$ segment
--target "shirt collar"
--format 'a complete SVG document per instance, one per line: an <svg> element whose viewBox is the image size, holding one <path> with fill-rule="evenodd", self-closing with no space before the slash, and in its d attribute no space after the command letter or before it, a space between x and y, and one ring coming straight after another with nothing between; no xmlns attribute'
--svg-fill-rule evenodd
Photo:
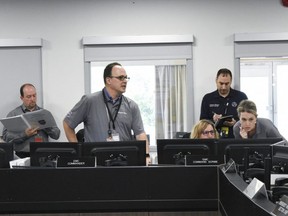
<svg viewBox="0 0 288 216"><path fill-rule="evenodd" d="M120 96L114 100L113 99L110 95L106 88L106 87L102 90L104 90L104 94L105 94L106 101L112 103L113 105L117 103L121 97L122 96Z"/></svg>
<svg viewBox="0 0 288 216"><path fill-rule="evenodd" d="M226 98L230 98L234 93L234 91L231 87L230 90L227 96L225 97L221 96L219 93L218 89L217 88L216 93L217 97Z"/></svg>
<svg viewBox="0 0 288 216"><path fill-rule="evenodd" d="M21 108L24 113L29 112L31 112L29 109L28 110L24 104L23 105L22 103ZM37 105L36 105L34 110L32 111L38 110L41 108Z"/></svg>

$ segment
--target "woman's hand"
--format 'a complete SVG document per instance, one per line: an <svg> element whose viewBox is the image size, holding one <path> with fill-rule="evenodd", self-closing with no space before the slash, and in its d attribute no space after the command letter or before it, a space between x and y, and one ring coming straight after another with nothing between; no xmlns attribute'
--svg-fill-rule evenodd
<svg viewBox="0 0 288 216"><path fill-rule="evenodd" d="M240 135L243 139L247 139L248 137L248 132L240 126L239 129L240 127Z"/></svg>

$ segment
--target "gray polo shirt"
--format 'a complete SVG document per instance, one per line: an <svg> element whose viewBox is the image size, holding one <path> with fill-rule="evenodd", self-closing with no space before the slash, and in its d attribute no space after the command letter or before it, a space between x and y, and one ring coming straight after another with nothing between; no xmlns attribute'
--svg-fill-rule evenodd
<svg viewBox="0 0 288 216"><path fill-rule="evenodd" d="M103 96L102 91L101 91L86 95L84 95L80 100L64 118L65 122L72 128L75 129L80 123L84 122L84 136L85 142L106 141L108 136L109 124L112 131L113 128L112 123L110 120L107 108L106 107ZM132 100L122 95L122 100L115 123L115 132L119 133L120 141L133 140L132 130L136 136L144 132L143 124L139 108L137 104ZM107 103L113 118L119 106L119 101L114 104L110 102Z"/></svg>
<svg viewBox="0 0 288 216"><path fill-rule="evenodd" d="M281 138L282 136L279 132L278 130L271 120L264 118L257 118L256 131L256 132L253 136L248 138L254 138L258 139L263 138ZM240 121L239 121L234 125L233 130L235 138L241 138L240 131Z"/></svg>

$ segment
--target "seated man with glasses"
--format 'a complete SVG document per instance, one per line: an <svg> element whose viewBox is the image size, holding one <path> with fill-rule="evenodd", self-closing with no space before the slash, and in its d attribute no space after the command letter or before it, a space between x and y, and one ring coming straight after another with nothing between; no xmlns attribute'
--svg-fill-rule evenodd
<svg viewBox="0 0 288 216"><path fill-rule="evenodd" d="M147 139L138 105L132 100L124 96L129 78L121 64L115 62L106 66L104 70L104 75L103 75L105 87L100 91L83 96L81 99L64 118L63 125L66 136L69 142L77 142L77 138L75 133L75 129L80 123L84 122L84 138L85 142L110 141L125 141L134 139L135 136L137 140L145 140L148 144ZM146 151L148 156L149 149L147 143ZM134 134L130 133L133 131Z"/></svg>
<svg viewBox="0 0 288 216"><path fill-rule="evenodd" d="M213 122L209 120L203 119L193 126L191 133L190 138L199 139L214 139L219 138L219 135L217 131Z"/></svg>

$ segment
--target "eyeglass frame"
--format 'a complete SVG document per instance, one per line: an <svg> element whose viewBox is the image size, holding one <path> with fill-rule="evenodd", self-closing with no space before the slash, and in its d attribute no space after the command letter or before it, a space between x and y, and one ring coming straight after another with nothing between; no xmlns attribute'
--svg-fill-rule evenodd
<svg viewBox="0 0 288 216"><path fill-rule="evenodd" d="M131 78L126 75L127 76L120 75L122 76L108 76L111 78L115 78L121 81L127 80L128 82L130 79Z"/></svg>
<svg viewBox="0 0 288 216"><path fill-rule="evenodd" d="M201 134L206 136L210 134L213 135L215 135L216 131L215 133L215 130L208 130L210 131L205 131L201 132Z"/></svg>

